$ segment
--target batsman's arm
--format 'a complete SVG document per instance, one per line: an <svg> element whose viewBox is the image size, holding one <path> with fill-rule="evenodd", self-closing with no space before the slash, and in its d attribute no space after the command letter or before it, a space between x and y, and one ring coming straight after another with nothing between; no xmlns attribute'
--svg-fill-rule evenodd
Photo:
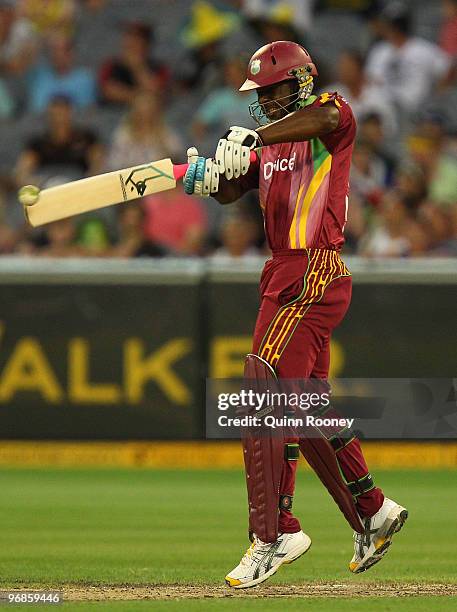
<svg viewBox="0 0 457 612"><path fill-rule="evenodd" d="M219 189L221 203L232 201L243 192L243 182L239 183L239 178L248 175L253 164L248 155L261 147L280 143L293 142L298 142L324 136L331 133L338 128L340 121L340 114L335 105L322 106L316 107L310 107L296 111L279 120L254 130L238 126L232 126L219 140L215 156L221 178L225 177L230 183L234 178L239 185L236 187L229 186L225 189ZM329 95L325 100L326 102L334 98Z"/></svg>
<svg viewBox="0 0 457 612"><path fill-rule="evenodd" d="M332 132L338 127L340 116L338 109L332 105L315 108L304 108L291 113L285 117L265 126L260 127L255 131L259 134L264 145L269 145L287 142L298 142L323 136Z"/></svg>

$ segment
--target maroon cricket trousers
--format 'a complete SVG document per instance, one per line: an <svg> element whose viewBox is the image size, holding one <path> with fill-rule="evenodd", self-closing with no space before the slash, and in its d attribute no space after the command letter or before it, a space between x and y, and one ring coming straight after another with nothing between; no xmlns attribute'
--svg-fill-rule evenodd
<svg viewBox="0 0 457 612"><path fill-rule="evenodd" d="M261 303L255 328L253 343L253 353L263 358L274 368L279 378L300 379L316 378L327 380L330 360L330 342L332 333L345 316L351 300L352 284L350 273L336 251L327 249L277 250L266 263L262 274L260 287ZM338 461L347 483L360 479L369 474L359 441L354 439L338 452ZM382 490L376 487L357 498L357 509L361 517L370 517L378 511L384 500ZM284 459L280 495L294 495L297 462ZM289 510L281 509L279 519L279 533L293 533L300 530L299 520ZM298 439L289 439L288 442L298 442Z"/></svg>

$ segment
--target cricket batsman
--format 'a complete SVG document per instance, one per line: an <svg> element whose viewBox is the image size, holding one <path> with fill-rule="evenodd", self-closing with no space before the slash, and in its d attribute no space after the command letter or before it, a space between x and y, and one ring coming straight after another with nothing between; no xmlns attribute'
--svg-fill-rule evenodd
<svg viewBox="0 0 457 612"><path fill-rule="evenodd" d="M252 351L245 361L245 377L250 380L309 379L326 386L328 378L331 334L345 316L351 297L351 275L340 256L347 216L350 164L357 125L349 104L337 92L312 95L317 69L306 49L294 42L278 41L261 47L249 61L247 78L239 91L256 89L259 101L250 105L250 113L260 126L255 130L234 126L219 140L213 160L201 157L195 148L188 149L189 167L184 181L186 192L200 196L212 196L222 204L233 202L250 189L258 189L267 240L273 256L265 264L261 279L261 303L255 328ZM249 506L249 527L252 543L238 565L226 575L225 581L229 587L246 588L264 582L283 565L296 560L310 548L311 541L292 512L297 461L300 450L335 501L354 532L354 553L348 567L353 574L363 572L382 559L396 534L409 516L405 508L385 496L370 474L358 440L348 429L310 437L262 437L248 434L242 437ZM258 152L255 161L251 161L251 151Z"/></svg>

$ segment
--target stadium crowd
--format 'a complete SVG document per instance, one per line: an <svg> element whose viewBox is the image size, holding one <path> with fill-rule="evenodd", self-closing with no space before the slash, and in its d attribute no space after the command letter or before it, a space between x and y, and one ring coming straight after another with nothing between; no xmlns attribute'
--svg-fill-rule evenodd
<svg viewBox="0 0 457 612"><path fill-rule="evenodd" d="M248 59L259 46L273 40L295 40L308 48L320 71L315 92L338 91L351 103L359 127L353 158L345 252L370 257L457 256L457 0L398 2L394 0L35 0L0 0L0 254L66 257L71 256L210 256L216 259L249 257L266 252L256 193L247 194L236 206L220 207L212 200L186 196L180 188L141 199L138 203L112 207L33 230L25 224L16 197L18 187L30 183L48 187L79 178L167 157L182 164L188 146L197 145L201 154L212 156L219 136L231 125L253 125L247 110L253 94L239 94Z"/></svg>

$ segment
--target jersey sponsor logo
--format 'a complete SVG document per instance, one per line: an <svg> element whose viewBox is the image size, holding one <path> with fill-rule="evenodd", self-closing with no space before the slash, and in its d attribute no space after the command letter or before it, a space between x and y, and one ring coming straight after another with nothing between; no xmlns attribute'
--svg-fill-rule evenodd
<svg viewBox="0 0 457 612"><path fill-rule="evenodd" d="M274 171L286 172L287 171L293 171L295 167L296 155L295 151L290 158L279 158L274 161L265 162L263 169L264 179L267 180L271 179Z"/></svg>

